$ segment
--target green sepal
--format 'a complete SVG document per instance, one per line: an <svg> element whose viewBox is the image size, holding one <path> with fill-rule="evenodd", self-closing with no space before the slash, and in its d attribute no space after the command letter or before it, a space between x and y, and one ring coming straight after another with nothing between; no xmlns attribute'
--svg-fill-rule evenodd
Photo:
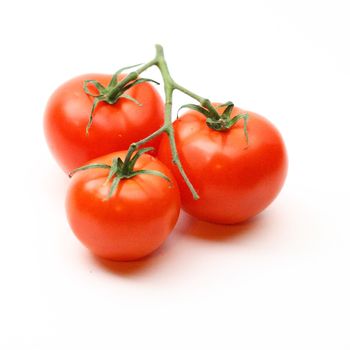
<svg viewBox="0 0 350 350"><path fill-rule="evenodd" d="M219 108L226 107L232 105L234 106L233 102L229 101L228 102L221 104L220 104L215 107Z"/></svg>
<svg viewBox="0 0 350 350"><path fill-rule="evenodd" d="M244 113L246 114L239 114L232 118L228 123L228 128L232 127L235 124L241 119L243 119L244 122L243 127L244 132L247 144L249 143L249 139L247 127L247 124L249 116L248 113Z"/></svg>
<svg viewBox="0 0 350 350"><path fill-rule="evenodd" d="M142 78L135 80L135 81L128 85L127 85L129 89L132 85L133 86L146 82L151 82L157 84L155 85L160 85L160 83L152 79L146 78Z"/></svg>
<svg viewBox="0 0 350 350"><path fill-rule="evenodd" d="M113 158L111 168L110 166L110 170L107 178L105 182L106 183L110 181L113 176L117 173L118 169L118 160L121 158Z"/></svg>
<svg viewBox="0 0 350 350"><path fill-rule="evenodd" d="M207 118L211 117L210 116L210 112L206 109L203 107L199 105L193 104L186 104L184 105L183 105L178 109L177 116L178 119L178 115L181 109L186 108L188 108L196 111L202 114Z"/></svg>
<svg viewBox="0 0 350 350"><path fill-rule="evenodd" d="M125 98L133 102L139 106L142 106L142 104L136 99L125 93L121 95L120 98Z"/></svg>
<svg viewBox="0 0 350 350"><path fill-rule="evenodd" d="M83 88L86 94L94 98L88 121L86 128L86 135L88 133L93 121L93 116L96 108L99 103L103 101L111 105L116 103L119 98L124 98L128 99L133 102L139 106L142 106L142 104L130 95L125 92L136 85L146 82L151 82L159 85L159 82L152 79L144 78L140 78L130 82L123 83L123 81L118 83L118 76L123 70L135 67L141 64L136 64L138 65L129 66L118 70L112 77L107 87L105 87L97 81L92 79L85 80L83 84ZM97 90L98 94L92 93L89 88L88 84L92 84Z"/></svg>
<svg viewBox="0 0 350 350"><path fill-rule="evenodd" d="M124 163L120 157L118 157L117 160L117 166L119 170L120 168L120 170L124 168Z"/></svg>
<svg viewBox="0 0 350 350"><path fill-rule="evenodd" d="M160 177L164 179L170 183L171 183L171 180L165 175L161 172L156 170L145 169L143 170L138 170L133 172L128 178L131 178L138 175L147 174L156 176Z"/></svg>
<svg viewBox="0 0 350 350"><path fill-rule="evenodd" d="M91 169L97 168L106 169L111 169L111 166L103 163L92 163L94 164L89 164L75 169L68 174L69 177L71 177L77 172L86 170Z"/></svg>
<svg viewBox="0 0 350 350"><path fill-rule="evenodd" d="M179 111L183 108L188 108L196 111L200 113L206 117L206 124L212 129L218 131L226 131L229 129L241 119L244 119L244 132L247 143L249 142L247 126L248 114L240 114L230 119L231 114L233 110L234 106L233 102L229 101L225 103L218 105L213 111L212 108L208 109L200 105L192 104L187 104L180 107L177 114L177 118ZM217 108L221 108L226 107L221 115L217 112Z"/></svg>
<svg viewBox="0 0 350 350"><path fill-rule="evenodd" d="M220 107L226 107L221 116L222 117L226 119L229 119L232 111L234 107L234 104L230 101L226 103L219 106Z"/></svg>
<svg viewBox="0 0 350 350"><path fill-rule="evenodd" d="M90 113L89 118L89 120L85 130L86 134L87 135L88 135L90 127L91 127L93 120L93 115L96 108L98 104L102 101L104 101L104 98L101 96L97 96L99 97L95 97L93 103Z"/></svg>
<svg viewBox="0 0 350 350"><path fill-rule="evenodd" d="M112 184L109 191L107 198L103 201L105 201L111 198L115 193L120 182L121 178L120 176L116 176L113 180Z"/></svg>
<svg viewBox="0 0 350 350"><path fill-rule="evenodd" d="M131 158L128 166L130 170L134 170L133 169L137 161L140 157L143 154L154 150L154 147L145 147L147 148L142 148L137 151L135 155Z"/></svg>
<svg viewBox="0 0 350 350"><path fill-rule="evenodd" d="M118 77L123 71L129 69L134 68L141 65L142 63L134 65L124 67L120 69L114 73L110 82L109 83L108 87L112 87L116 85Z"/></svg>
<svg viewBox="0 0 350 350"><path fill-rule="evenodd" d="M108 175L104 183L105 184L112 180L112 183L106 200L110 198L114 195L121 179L129 179L135 176L143 174L147 174L161 177L162 178L171 183L171 181L166 175L159 171L155 170L148 169L134 170L134 167L138 159L145 153L155 149L152 147L145 147L147 148L142 148L136 151L136 152L128 161L127 159L123 161L120 157L115 157L112 161L112 165L101 163L95 163L86 165L78 168L72 171L69 175L70 178L75 172L96 168L109 169Z"/></svg>
<svg viewBox="0 0 350 350"><path fill-rule="evenodd" d="M91 79L89 80L85 80L83 84L83 88L86 94L93 97L99 97L103 95L105 93L106 89L102 84L95 80L91 80ZM95 94L90 91L88 86L89 84L93 85L97 90L100 93L97 95Z"/></svg>

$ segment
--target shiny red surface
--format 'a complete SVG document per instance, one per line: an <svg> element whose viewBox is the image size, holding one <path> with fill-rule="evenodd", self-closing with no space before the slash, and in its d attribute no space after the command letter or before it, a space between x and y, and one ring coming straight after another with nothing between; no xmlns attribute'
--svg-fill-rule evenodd
<svg viewBox="0 0 350 350"><path fill-rule="evenodd" d="M74 174L67 193L66 202L66 208L69 224L80 241L95 254L101 257L116 260L135 260L150 254L160 246L168 236L175 225L179 215L180 207L180 197L176 182L168 168L158 160L150 155L145 154L140 157L135 166L135 170L148 169L161 171L172 180L171 184L163 178L148 174L138 175L132 178L122 180L114 196L106 200L111 184L110 182L105 184L108 173L107 169L91 169ZM92 162L111 164L112 158L118 156L124 159L126 152L118 152L98 158Z"/></svg>
<svg viewBox="0 0 350 350"><path fill-rule="evenodd" d="M65 172L69 172L96 157L116 151L127 149L131 143L139 140L147 136L162 126L164 118L164 106L161 98L153 86L148 83L143 83L130 88L127 93L140 102L142 106L121 97L114 106L104 102L100 103L95 110L93 122L87 136L85 130L88 121L93 101L93 97L86 94L83 89L83 82L87 79L94 79L107 86L111 78L111 75L93 74L79 76L65 83L56 90L50 98L45 112L44 127L47 142L54 156ZM153 140L145 146L157 147L159 143L159 138Z"/></svg>
<svg viewBox="0 0 350 350"><path fill-rule="evenodd" d="M246 220L262 211L272 202L282 188L287 172L287 157L285 145L280 134L273 124L258 114L250 112L248 122L249 144L247 145L243 130L243 119L227 131L221 132L215 131L207 127L205 118L199 113L194 111L189 111L174 122L175 136L180 159L186 173L200 196L199 200L195 201L171 159L169 143L166 134L161 141L158 156L173 172L179 184L183 209L190 214L202 220L216 223L233 224ZM239 108L235 107L231 116L243 113Z"/></svg>

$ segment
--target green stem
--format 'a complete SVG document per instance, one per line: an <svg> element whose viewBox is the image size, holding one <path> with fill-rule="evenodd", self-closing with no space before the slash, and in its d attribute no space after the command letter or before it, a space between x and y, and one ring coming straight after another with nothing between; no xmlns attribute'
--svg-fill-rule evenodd
<svg viewBox="0 0 350 350"><path fill-rule="evenodd" d="M139 75L140 74L149 68L157 63L157 58L154 58L154 59L143 65L143 66L136 70L136 73Z"/></svg>
<svg viewBox="0 0 350 350"><path fill-rule="evenodd" d="M172 124L172 98L173 92L177 85L174 81L171 76L166 62L164 56L163 48L159 45L156 45L157 54L156 57L158 57L158 63L157 65L162 75L164 83L165 97L166 97L165 102L165 131L168 136L171 148L172 157L174 164L178 167L179 171L192 194L194 199L199 199L199 196L193 186L184 170L181 162L178 155L174 134L174 130Z"/></svg>
<svg viewBox="0 0 350 350"><path fill-rule="evenodd" d="M162 133L166 131L166 128L164 124L163 126L145 138L137 142L132 143L130 146L127 154L124 161L125 164L128 164L134 151L139 147L144 144L148 142Z"/></svg>
<svg viewBox="0 0 350 350"><path fill-rule="evenodd" d="M196 100L204 107L211 111L217 112L216 111L215 109L209 100L200 96L196 94L184 87L175 82L174 83L174 89L178 90L191 97Z"/></svg>
<svg viewBox="0 0 350 350"><path fill-rule="evenodd" d="M189 90L175 82L174 84L174 88L182 92L196 100L201 104L204 103L205 99Z"/></svg>
<svg viewBox="0 0 350 350"><path fill-rule="evenodd" d="M216 111L216 110L212 104L211 104L210 100L202 97L196 94L184 87L174 82L174 89L178 90L189 96L198 101L201 105L209 110L209 111L214 112L213 115L217 114Z"/></svg>
<svg viewBox="0 0 350 350"><path fill-rule="evenodd" d="M201 105L209 110L215 110L215 109L208 99L206 99L198 95L178 84L174 81L169 71L168 66L165 60L164 53L162 46L156 44L156 57L135 71L127 75L115 88L116 90L121 86L123 86L133 80L137 79L138 75L152 66L157 66L163 78L165 95L165 120L163 126L152 134L141 140L130 145L129 149L124 162L127 164L130 160L134 151L139 147L164 132L167 133L169 139L173 162L178 168L180 173L192 194L194 199L199 199L199 196L191 183L184 170L178 155L174 134L174 130L172 124L172 99L174 90L178 90L198 101Z"/></svg>
<svg viewBox="0 0 350 350"><path fill-rule="evenodd" d="M123 87L132 81L137 79L138 76L146 70L157 63L157 58L155 58L150 61L142 66L138 69L132 72L131 72L126 76L121 81L117 83L110 93L110 98L113 98L115 94L119 92L121 87Z"/></svg>

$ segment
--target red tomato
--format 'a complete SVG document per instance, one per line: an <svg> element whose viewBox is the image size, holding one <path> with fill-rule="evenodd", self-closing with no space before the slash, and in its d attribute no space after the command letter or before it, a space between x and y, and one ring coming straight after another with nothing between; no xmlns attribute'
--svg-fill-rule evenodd
<svg viewBox="0 0 350 350"><path fill-rule="evenodd" d="M164 117L164 106L161 98L154 87L145 82L130 88L127 93L142 104L141 107L134 102L121 97L113 106L103 101L96 107L93 117L93 122L87 135L86 128L88 123L93 101L93 97L86 94L83 89L83 82L88 79L94 79L107 86L112 77L111 75L93 74L79 76L65 83L54 92L49 101L45 112L44 127L48 144L53 154L65 172L69 172L96 157L116 151L127 149L131 143L140 140L158 129L163 125ZM160 139L154 139L145 146L157 147Z"/></svg>
<svg viewBox="0 0 350 350"><path fill-rule="evenodd" d="M144 154L137 160L134 170L150 169L160 171L170 179L171 183L158 176L147 174L138 175L131 178L121 180L115 194L107 200L111 185L111 181L105 184L109 169L91 169L74 173L66 198L66 209L69 223L73 231L80 241L95 254L104 258L121 261L139 259L153 252L163 243L173 228L179 216L180 204L180 197L177 185L174 178L168 168L158 160L149 154ZM120 157L125 160L126 151L122 151L103 156L88 163L104 163L111 165L113 157Z"/></svg>
<svg viewBox="0 0 350 350"><path fill-rule="evenodd" d="M206 126L206 118L197 111L189 111L173 123L176 143L180 159L186 173L200 196L200 200L194 200L190 192L172 161L168 139L165 134L161 141L158 156L173 172L179 185L183 209L190 214L202 220L222 224L234 224L245 220L259 213L270 204L282 188L287 172L287 156L284 144L279 132L269 121L255 113L249 111L248 127L249 143L246 142L243 127L243 120L239 121L227 131L216 131ZM235 107L230 116L234 116L245 112Z"/></svg>

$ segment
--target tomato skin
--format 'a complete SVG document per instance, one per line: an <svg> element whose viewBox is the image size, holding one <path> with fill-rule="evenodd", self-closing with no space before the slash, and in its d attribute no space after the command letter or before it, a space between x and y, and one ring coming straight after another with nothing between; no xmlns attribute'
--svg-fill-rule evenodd
<svg viewBox="0 0 350 350"><path fill-rule="evenodd" d="M279 132L268 120L253 112L249 112L248 126L249 144L247 145L243 129L243 120L241 120L230 129L222 132L212 130L207 126L205 117L196 111L189 111L182 116L173 123L175 138L180 159L187 175L200 196L200 200L194 200L179 172L172 162L168 138L164 134L159 147L158 158L172 170L177 180L180 189L182 208L191 215L202 220L222 224L234 224L247 220L260 212L270 204L282 188L287 172L287 155L284 143ZM235 106L232 116L245 112Z"/></svg>
<svg viewBox="0 0 350 350"><path fill-rule="evenodd" d="M132 142L138 141L160 128L164 121L164 107L162 99L154 87L146 82L130 88L127 93L139 101L143 106L139 106L134 102L121 97L113 106L102 101L96 108L88 136L85 131L89 118L94 97L87 95L83 89L83 82L88 79L94 79L107 86L112 76L100 74L87 74L71 79L59 87L53 94L48 102L44 118L44 129L48 145L59 164L67 173L93 159L99 156L116 151L127 149ZM159 137L146 145L157 148L159 143Z"/></svg>
<svg viewBox="0 0 350 350"><path fill-rule="evenodd" d="M163 243L175 225L179 215L180 207L180 197L177 185L174 178L168 168L158 160L149 154L144 154L137 161L134 170L151 169L160 171L171 179L171 183L158 176L146 174L138 175L129 179L121 179L117 191L110 199L106 200L111 183L104 184L108 173L108 169L91 169L74 173L66 198L66 210L69 223L75 234L82 243L96 255L108 259L122 261L139 259L153 252ZM121 151L104 156L90 162L111 164L112 160L115 156L120 157L124 160L126 151Z"/></svg>

